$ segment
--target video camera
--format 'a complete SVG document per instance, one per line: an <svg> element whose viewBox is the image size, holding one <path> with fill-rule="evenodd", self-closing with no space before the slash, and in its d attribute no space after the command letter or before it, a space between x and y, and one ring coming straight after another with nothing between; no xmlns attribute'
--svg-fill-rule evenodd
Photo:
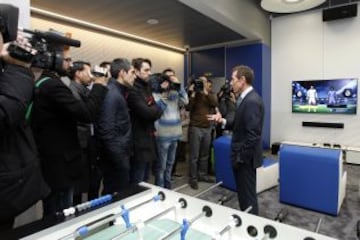
<svg viewBox="0 0 360 240"><path fill-rule="evenodd" d="M231 87L231 85L229 80L225 80L225 84L221 87L220 92L221 90L223 94L222 95L223 97L227 97L229 98L232 96L230 95L232 90Z"/></svg>
<svg viewBox="0 0 360 240"><path fill-rule="evenodd" d="M196 92L200 92L204 90L204 85L202 80L200 79L196 79L193 81L194 85L194 91Z"/></svg>
<svg viewBox="0 0 360 240"><path fill-rule="evenodd" d="M179 83L175 83L170 80L170 77L164 74L158 73L154 73L156 74L151 75L149 81L153 92L156 93L164 93L162 92L173 90L179 92L181 87L181 84ZM169 87L166 89L161 88L161 84L166 81L169 83Z"/></svg>
<svg viewBox="0 0 360 240"><path fill-rule="evenodd" d="M33 46L31 47L37 51L37 54L33 54L15 44L11 44L8 50L10 56L24 62L31 62L31 66L55 71L61 71L63 63L63 51L65 46L80 47L81 43L80 41L72 39L62 36L57 33L50 31L46 32L36 31L38 30L32 31L24 29L24 32L30 34L29 43Z"/></svg>
<svg viewBox="0 0 360 240"><path fill-rule="evenodd" d="M36 31L38 30L32 31L24 29L23 32L31 35L28 38L29 42L36 51L35 55L15 43L11 43L8 50L10 56L21 61L29 63L34 67L57 71L61 71L63 62L63 52L64 46L80 47L81 43L80 41L68 38L51 31L46 32ZM5 43L15 41L17 37L19 9L17 7L7 4L0 4L0 30Z"/></svg>

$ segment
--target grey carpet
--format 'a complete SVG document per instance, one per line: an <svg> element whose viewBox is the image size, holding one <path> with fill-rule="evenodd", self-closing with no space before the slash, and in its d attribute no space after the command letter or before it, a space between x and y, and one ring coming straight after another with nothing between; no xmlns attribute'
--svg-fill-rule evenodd
<svg viewBox="0 0 360 240"><path fill-rule="evenodd" d="M318 222L319 218L322 218L319 233L341 240L357 240L356 233L356 224L359 219L360 221L360 201L359 192L360 170L360 165L349 165L349 164L344 167L348 174L346 196L341 208L339 216L336 217L280 203L278 199L278 188L276 187L261 193L258 196L260 216L270 219L274 219L279 211L284 208L286 208L289 214L283 223L291 225L308 230L314 231ZM231 200L225 203L224 205L238 210L238 202L235 193L222 187L220 187L210 191L199 197L212 202L216 202L223 196L234 196ZM189 187L183 189L179 191L185 194L194 195L209 187L211 184L199 182L199 190L194 190ZM178 167L178 172L185 174L187 173L187 164L181 162ZM187 177L182 177L184 178L175 180L174 187L176 187L187 183Z"/></svg>

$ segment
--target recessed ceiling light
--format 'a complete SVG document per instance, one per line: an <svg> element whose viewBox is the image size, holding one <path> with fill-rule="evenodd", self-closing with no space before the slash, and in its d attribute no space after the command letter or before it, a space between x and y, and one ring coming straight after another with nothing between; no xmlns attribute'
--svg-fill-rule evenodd
<svg viewBox="0 0 360 240"><path fill-rule="evenodd" d="M311 9L320 5L327 1L325 0L275 0L262 0L261 3L261 7L265 10L270 12L279 13L291 13L303 11Z"/></svg>
<svg viewBox="0 0 360 240"><path fill-rule="evenodd" d="M153 25L160 23L159 22L159 20L157 19L148 19L147 22L148 24Z"/></svg>
<svg viewBox="0 0 360 240"><path fill-rule="evenodd" d="M285 3L290 4L294 4L304 1L302 0L283 0Z"/></svg>

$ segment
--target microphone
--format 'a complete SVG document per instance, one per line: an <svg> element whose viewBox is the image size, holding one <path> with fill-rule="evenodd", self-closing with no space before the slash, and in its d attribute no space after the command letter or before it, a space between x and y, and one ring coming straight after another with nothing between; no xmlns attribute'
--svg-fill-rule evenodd
<svg viewBox="0 0 360 240"><path fill-rule="evenodd" d="M52 32L48 31L48 32L37 31L39 30L32 31L27 29L22 30L27 33L29 33L35 36L36 38L41 39L45 39L47 43L58 45L64 45L76 47L80 47L81 46L81 42L78 40L77 40L62 36L59 34Z"/></svg>

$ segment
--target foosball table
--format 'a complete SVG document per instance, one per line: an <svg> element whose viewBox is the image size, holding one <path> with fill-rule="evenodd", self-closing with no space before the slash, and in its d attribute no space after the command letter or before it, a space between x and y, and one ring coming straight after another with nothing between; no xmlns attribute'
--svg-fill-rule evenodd
<svg viewBox="0 0 360 240"><path fill-rule="evenodd" d="M208 240L268 240L272 239L281 240L335 240L330 237L284 224L280 222L260 217L214 203L183 194L175 191L162 188L146 183L140 183L145 190L130 197L108 204L103 204L112 199L110 195L85 203L63 211L66 221L27 236L20 239L29 240L113 240ZM104 206L75 217L71 216L93 206L91 205L104 205Z"/></svg>

